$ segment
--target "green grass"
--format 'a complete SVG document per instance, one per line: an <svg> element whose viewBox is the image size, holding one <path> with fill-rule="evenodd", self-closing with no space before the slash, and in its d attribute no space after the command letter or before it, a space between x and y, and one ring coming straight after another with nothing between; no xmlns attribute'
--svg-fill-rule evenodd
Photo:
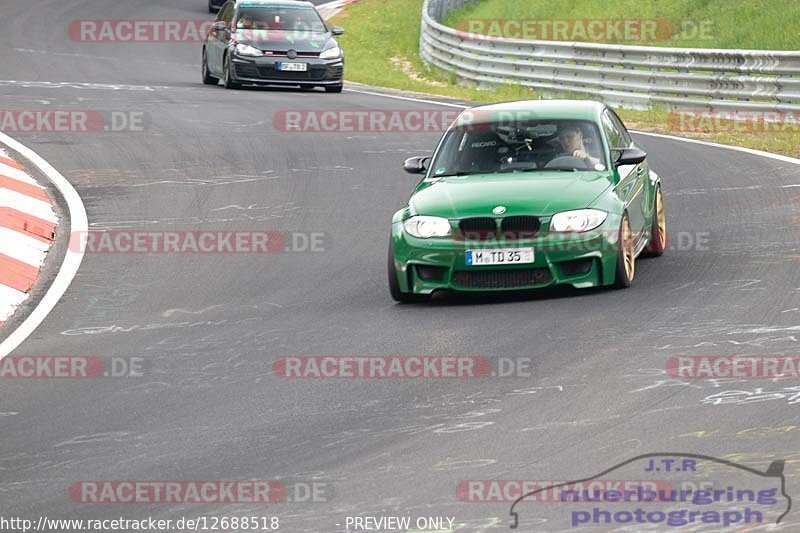
<svg viewBox="0 0 800 533"><path fill-rule="evenodd" d="M426 92L476 101L484 100L489 96L488 92L457 85L454 77L443 71L428 68L419 58L419 46L422 0L363 0L348 6L346 10L333 19L331 23L345 27L346 33L338 39L345 49L346 57L346 78L350 81L411 91ZM537 97L533 91L518 86L504 86L491 91L491 100L511 100Z"/></svg>
<svg viewBox="0 0 800 533"><path fill-rule="evenodd" d="M539 98L539 94L532 90L517 86L501 86L480 90L459 85L455 77L437 69L430 68L419 59L419 41L422 0L360 0L335 17L332 23L345 27L347 33L339 38L346 51L346 80L354 82L421 93L447 96L480 103ZM722 143L742 146L800 157L800 131L778 133L726 133L712 132L684 133L673 129L667 112L660 110L642 111L618 109L620 116L631 129L681 135ZM698 6L720 6L721 2L713 0L636 0L636 6L660 3L690 6L696 12ZM800 10L788 8L794 3L782 0L770 0L776 5L785 5L787 19L796 19ZM488 4L525 5L535 0L485 0L479 5ZM604 0L603 6L633 5L629 0ZM556 4L591 4L591 0L551 0ZM767 5L768 1L756 0L752 5ZM774 35L769 38L783 39L787 36ZM789 32L771 32L762 28L763 34Z"/></svg>
<svg viewBox="0 0 800 533"><path fill-rule="evenodd" d="M632 39L605 39L601 41L590 37L567 39L645 45L710 48L800 50L800 6L796 0L601 0L482 0L476 4L452 13L446 22L453 27L465 19L502 19L586 21L590 19L642 19L663 21L654 33L655 39L642 39L631 34ZM549 37L542 38L552 39L552 32L548 32Z"/></svg>

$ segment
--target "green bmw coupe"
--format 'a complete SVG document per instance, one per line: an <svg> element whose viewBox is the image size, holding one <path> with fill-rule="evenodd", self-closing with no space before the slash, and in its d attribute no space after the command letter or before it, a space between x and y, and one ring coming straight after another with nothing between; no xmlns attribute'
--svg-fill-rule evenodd
<svg viewBox="0 0 800 533"><path fill-rule="evenodd" d="M424 175L406 205L393 216L388 262L389 287L393 299L402 302L421 300L440 290L472 292L544 288L555 285L569 285L579 288L603 286L629 287L634 277L636 258L641 254L662 255L666 244L666 221L659 176L648 167L644 150L635 143L614 111L601 103L590 101L542 101L515 102L476 107L463 112L441 139L432 157L412 157L404 162L405 171Z"/></svg>

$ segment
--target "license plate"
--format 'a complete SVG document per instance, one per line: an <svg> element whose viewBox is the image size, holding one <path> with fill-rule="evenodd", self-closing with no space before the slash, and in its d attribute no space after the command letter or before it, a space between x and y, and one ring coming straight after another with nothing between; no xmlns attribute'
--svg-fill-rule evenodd
<svg viewBox="0 0 800 533"><path fill-rule="evenodd" d="M491 265L518 264L534 263L534 248L515 248L513 249L502 249L466 250L466 263L468 266Z"/></svg>
<svg viewBox="0 0 800 533"><path fill-rule="evenodd" d="M302 72L307 71L308 65L305 63L277 62L277 70L282 71L297 71Z"/></svg>

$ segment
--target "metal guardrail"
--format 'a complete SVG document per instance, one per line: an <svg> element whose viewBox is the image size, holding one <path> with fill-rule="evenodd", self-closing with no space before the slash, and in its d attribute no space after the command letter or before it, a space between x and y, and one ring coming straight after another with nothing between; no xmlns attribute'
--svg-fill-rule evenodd
<svg viewBox="0 0 800 533"><path fill-rule="evenodd" d="M420 52L424 61L456 75L459 79L480 85L517 84L541 91L545 95L572 95L595 97L615 106L636 107L696 108L711 110L769 112L800 112L800 51L772 51L670 48L643 46L624 46L591 43L525 40L479 36L457 30L440 23L451 11L476 0L426 0L423 8Z"/></svg>

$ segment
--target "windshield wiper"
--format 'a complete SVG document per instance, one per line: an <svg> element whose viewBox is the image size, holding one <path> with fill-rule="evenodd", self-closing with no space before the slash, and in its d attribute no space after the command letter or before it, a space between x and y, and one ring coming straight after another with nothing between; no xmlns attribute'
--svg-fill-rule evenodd
<svg viewBox="0 0 800 533"><path fill-rule="evenodd" d="M471 175L484 174L512 173L517 172L544 172L549 171L572 172L576 172L583 169L561 167L543 168L530 167L528 168L519 168L497 169L492 171L478 172L457 172L440 174L436 174L431 178L454 177L458 177Z"/></svg>
<svg viewBox="0 0 800 533"><path fill-rule="evenodd" d="M525 172L533 172L541 169L535 168L537 167L530 167L526 168L511 168L501 169L496 172L502 173Z"/></svg>
<svg viewBox="0 0 800 533"><path fill-rule="evenodd" d="M494 172L454 172L452 173L434 174L433 178L450 177L456 177L472 175L489 173L489 174Z"/></svg>

